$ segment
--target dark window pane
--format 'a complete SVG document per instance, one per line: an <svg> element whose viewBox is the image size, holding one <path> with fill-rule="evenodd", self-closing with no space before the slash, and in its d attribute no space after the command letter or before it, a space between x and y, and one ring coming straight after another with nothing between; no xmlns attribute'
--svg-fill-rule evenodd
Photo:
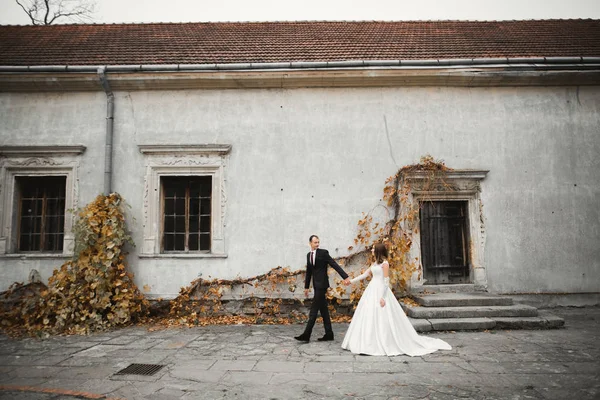
<svg viewBox="0 0 600 400"><path fill-rule="evenodd" d="M27 199L23 201L23 205L21 210L23 215L30 216L41 216L43 207L42 208L43 203L43 199L39 199L31 198L32 199Z"/></svg>
<svg viewBox="0 0 600 400"><path fill-rule="evenodd" d="M192 197L190 198L190 202L189 211L190 215L196 215L200 213L200 199Z"/></svg>
<svg viewBox="0 0 600 400"><path fill-rule="evenodd" d="M186 229L185 228L185 216L179 216L175 217L175 231L179 233L185 233Z"/></svg>
<svg viewBox="0 0 600 400"><path fill-rule="evenodd" d="M190 196L198 198L199 197L206 197L210 196L211 192L212 178L209 176L203 176L201 177L195 177L190 180Z"/></svg>
<svg viewBox="0 0 600 400"><path fill-rule="evenodd" d="M63 235L61 234L51 234L46 236L46 244L44 250L49 251L58 251L62 250L63 239Z"/></svg>
<svg viewBox="0 0 600 400"><path fill-rule="evenodd" d="M189 230L190 234L193 233L197 233L199 230L199 217L197 216L190 216L189 223Z"/></svg>
<svg viewBox="0 0 600 400"><path fill-rule="evenodd" d="M185 215L185 199L184 197L182 198L177 198L175 201L175 213L178 215Z"/></svg>
<svg viewBox="0 0 600 400"><path fill-rule="evenodd" d="M20 247L19 250L22 251L39 251L40 247L41 235L39 234L29 234L27 235L21 235Z"/></svg>
<svg viewBox="0 0 600 400"><path fill-rule="evenodd" d="M41 233L42 217L40 216L41 217L36 217L32 218L32 225L31 232L37 234Z"/></svg>
<svg viewBox="0 0 600 400"><path fill-rule="evenodd" d="M200 237L200 250L210 250L210 234L201 234Z"/></svg>
<svg viewBox="0 0 600 400"><path fill-rule="evenodd" d="M44 250L50 251L55 249L53 247L55 243L55 239L54 235L46 235L45 237Z"/></svg>
<svg viewBox="0 0 600 400"><path fill-rule="evenodd" d="M45 220L44 231L44 233L49 234L50 234L57 231L58 226L58 222L56 217L51 216L47 216Z"/></svg>
<svg viewBox="0 0 600 400"><path fill-rule="evenodd" d="M185 249L185 234L177 234L175 237L175 249L173 250L180 251L184 251Z"/></svg>
<svg viewBox="0 0 600 400"><path fill-rule="evenodd" d="M190 233L189 238L189 242L188 246L190 251L195 251L199 250L199 235Z"/></svg>
<svg viewBox="0 0 600 400"><path fill-rule="evenodd" d="M172 234L165 234L164 237L164 250L166 251L170 251L174 250L174 235Z"/></svg>
<svg viewBox="0 0 600 400"><path fill-rule="evenodd" d="M205 215L209 215L211 212L211 200L209 199L202 199L201 203L201 207L200 214Z"/></svg>
<svg viewBox="0 0 600 400"><path fill-rule="evenodd" d="M200 192L201 196L204 197L209 197L211 196L211 192L212 186L211 179L210 177L206 177L208 178L207 182L205 182L201 185Z"/></svg>
<svg viewBox="0 0 600 400"><path fill-rule="evenodd" d="M167 178L165 185L165 197L169 198L173 198L178 197L178 198L185 197L186 186L184 182L176 178Z"/></svg>
<svg viewBox="0 0 600 400"><path fill-rule="evenodd" d="M175 204L174 200L169 198L169 199L166 198L164 202L164 209L165 215L173 215L175 210L174 204Z"/></svg>
<svg viewBox="0 0 600 400"><path fill-rule="evenodd" d="M193 179L189 181L190 194L190 198L195 199L196 199L200 198L201 194L201 184L197 181Z"/></svg>
<svg viewBox="0 0 600 400"><path fill-rule="evenodd" d="M30 251L31 245L31 235L21 235L20 238L19 242L20 244L19 251Z"/></svg>
<svg viewBox="0 0 600 400"><path fill-rule="evenodd" d="M33 224L32 221L32 217L28 217L24 216L21 218L20 231L24 234L32 231Z"/></svg>
<svg viewBox="0 0 600 400"><path fill-rule="evenodd" d="M22 199L21 204L21 215L23 216L28 215L32 215L35 200L27 199Z"/></svg>
<svg viewBox="0 0 600 400"><path fill-rule="evenodd" d="M54 198L48 198L46 202L46 215L49 216L55 215L59 213L59 211L61 200Z"/></svg>
<svg viewBox="0 0 600 400"><path fill-rule="evenodd" d="M200 231L203 233L210 233L210 217L201 217L201 222Z"/></svg>
<svg viewBox="0 0 600 400"><path fill-rule="evenodd" d="M174 232L175 226L175 217L167 216L165 216L164 219L164 232L166 233L170 233Z"/></svg>

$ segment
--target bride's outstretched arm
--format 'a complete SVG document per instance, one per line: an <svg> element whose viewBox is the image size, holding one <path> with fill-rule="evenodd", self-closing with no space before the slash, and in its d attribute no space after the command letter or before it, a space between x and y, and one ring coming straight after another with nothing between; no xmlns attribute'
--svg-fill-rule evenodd
<svg viewBox="0 0 600 400"><path fill-rule="evenodd" d="M380 304L382 308L383 307L385 306L385 302L384 298L385 298L389 289L389 279L390 281L389 274L389 264L386 260L382 265L384 280L384 286L382 296L380 300Z"/></svg>
<svg viewBox="0 0 600 400"><path fill-rule="evenodd" d="M367 269L367 271L360 275L350 280L350 283L353 283L364 280L365 279L371 275L371 273L370 269Z"/></svg>

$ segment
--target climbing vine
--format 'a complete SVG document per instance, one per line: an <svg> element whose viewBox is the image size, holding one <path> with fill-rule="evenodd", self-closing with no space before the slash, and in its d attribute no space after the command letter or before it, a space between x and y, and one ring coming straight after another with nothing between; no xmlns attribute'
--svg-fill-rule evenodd
<svg viewBox="0 0 600 400"><path fill-rule="evenodd" d="M406 292L407 284L415 272L422 273L422 268L419 258L410 256L413 235L419 232L419 219L420 203L414 200L412 195L413 189L410 176L415 173L423 174L423 185L420 189L425 192L440 186L451 189L445 180L446 173L452 170L442 162L429 155L421 157L419 163L402 167L385 181L383 196L386 212L390 217L386 223L374 222L372 212L364 213L358 223L359 230L354 242L355 246L360 246L367 251L377 242L385 243L389 253L388 259L390 266L390 282L392 286L402 292ZM349 296L351 303L356 304L360 298L365 286L365 280L360 285L356 285ZM373 262L372 257L369 252L369 260ZM353 250L354 246L350 246L348 250Z"/></svg>
<svg viewBox="0 0 600 400"><path fill-rule="evenodd" d="M301 301L292 299L293 309L282 313L283 300L282 295L282 287L286 287L293 293L298 285L303 286L304 269L291 272L289 268L278 267L265 274L249 278L229 280L215 279L211 280L197 279L189 286L181 289L179 296L170 302L168 317L158 320L161 325L183 324L187 326L220 323L289 323L302 321L307 317L294 310ZM363 214L358 223L358 232L353 245L347 249L353 253L337 260L343 266L360 257L366 258L367 264L371 263L370 247L379 240L387 244L389 252L389 260L392 286L403 292L413 273L421 271L420 261L410 255L413 234L418 232L419 204L413 200L411 183L408 178L414 172L424 173L424 184L421 189L426 191L440 185L447 186L444 178L446 173L451 170L441 161L435 160L428 155L421 158L419 163L403 167L385 181L383 201L386 203L377 207L384 207L390 217L386 223L375 222L371 213ZM341 279L334 276L334 286L327 291L331 316L334 321L345 322L350 319L349 312L339 313L338 309L342 305L347 292L346 287L341 284ZM230 292L236 287L242 288L241 296L248 305L246 310L228 310L222 298L226 291ZM354 286L348 296L351 304L356 305L366 285L365 280ZM250 287L253 294L247 297L244 291L244 287ZM265 298L253 297L260 292L266 293Z"/></svg>
<svg viewBox="0 0 600 400"><path fill-rule="evenodd" d="M152 307L135 285L132 275L127 269L125 245L133 244L126 228L123 210L124 201L117 193L106 196L101 195L80 211L74 228L75 238L75 257L55 270L47 286L43 285L38 291L19 283L13 285L3 296L13 300L0 306L0 328L10 333L24 333L36 335L86 333L139 322L155 327L258 323L269 324L286 324L304 321L307 315L298 310L303 301L293 296L284 296L284 291L295 292L298 286L303 287L305 269L293 271L289 268L277 267L264 274L253 277L228 280L198 278L182 289L176 298L167 302L158 299ZM344 267L357 260L368 265L372 262L370 248L378 241L384 242L388 248L392 288L403 293L414 273L421 274L420 259L411 256L412 236L419 231L419 203L412 198L413 189L410 175L418 173L422 176L420 189L425 192L440 185L448 187L443 178L450 169L442 162L428 155L421 158L419 163L403 167L385 181L382 204L362 215L358 222L358 231L353 246L348 247L350 255L337 260ZM333 287L327 292L332 320L339 322L350 321L350 309L340 312L347 296L351 304L356 305L365 287L365 281L354 285L349 294L336 275ZM381 207L385 210L386 221L374 221L373 212Z"/></svg>
<svg viewBox="0 0 600 400"><path fill-rule="evenodd" d="M127 230L123 210L124 202L119 194L114 193L107 196L101 195L79 212L74 228L75 240L74 257L55 270L49 281L47 286L43 285L39 291L30 291L15 300L11 307L5 303L0 312L2 328L10 332L43 336L51 334L84 334L113 327L130 324L146 314L148 303L133 281L133 276L127 269L125 245L132 242ZM5 295L7 299L25 285L16 283Z"/></svg>

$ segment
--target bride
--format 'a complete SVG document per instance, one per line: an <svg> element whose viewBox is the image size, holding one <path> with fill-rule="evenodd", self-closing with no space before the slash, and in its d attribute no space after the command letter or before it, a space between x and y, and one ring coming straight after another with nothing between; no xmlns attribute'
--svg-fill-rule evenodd
<svg viewBox="0 0 600 400"><path fill-rule="evenodd" d="M405 354L411 356L419 356L441 350L451 350L451 346L440 339L418 335L389 287L389 265L386 259L388 255L387 249L383 243L377 243L372 250L376 260L366 272L350 281L352 283L362 280L372 275L373 277L368 285L359 301L347 332L343 341L342 348L349 350L353 353L380 356L392 356Z"/></svg>

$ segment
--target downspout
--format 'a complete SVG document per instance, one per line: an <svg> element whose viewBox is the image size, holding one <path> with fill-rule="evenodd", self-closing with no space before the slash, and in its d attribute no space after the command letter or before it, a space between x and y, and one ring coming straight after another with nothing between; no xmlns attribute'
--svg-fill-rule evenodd
<svg viewBox="0 0 600 400"><path fill-rule="evenodd" d="M113 143L114 121L114 95L111 89L105 74L106 67L99 67L97 71L99 78L107 98L107 111L106 124L105 147L104 178L104 194L109 195L112 191L112 179Z"/></svg>

